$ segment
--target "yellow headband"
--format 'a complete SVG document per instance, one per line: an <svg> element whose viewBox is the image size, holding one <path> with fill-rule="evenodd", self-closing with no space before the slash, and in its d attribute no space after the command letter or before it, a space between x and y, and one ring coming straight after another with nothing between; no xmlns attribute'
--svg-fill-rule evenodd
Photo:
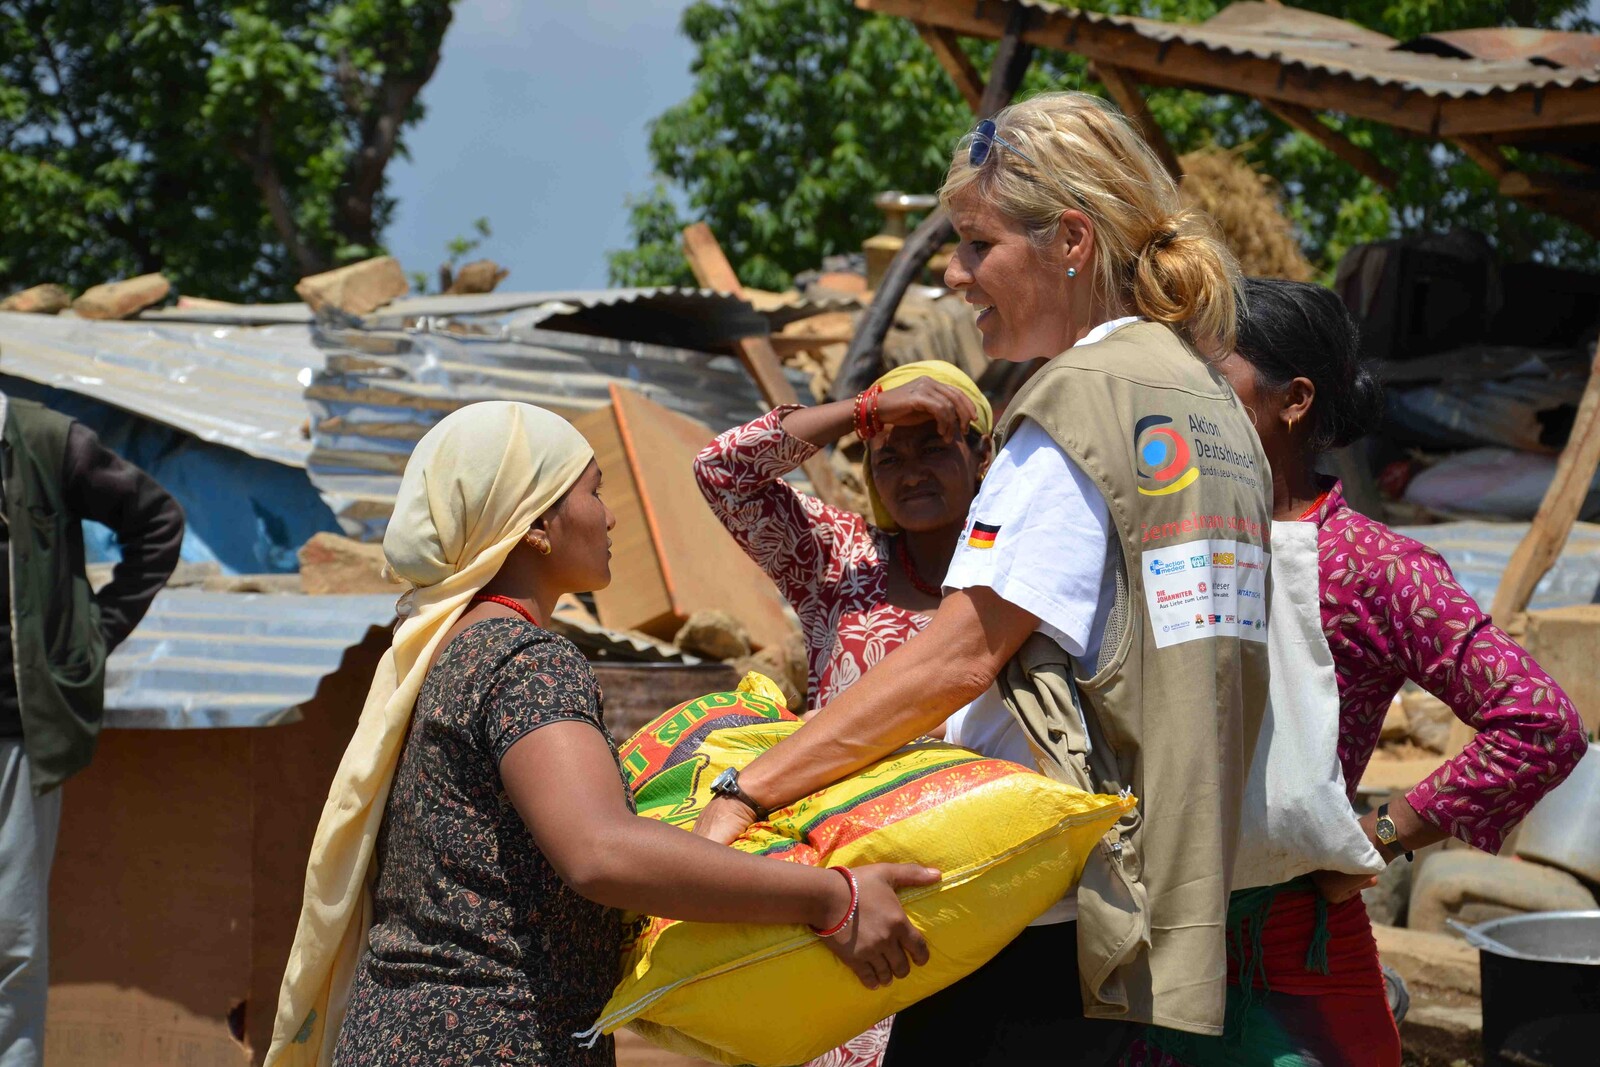
<svg viewBox="0 0 1600 1067"><path fill-rule="evenodd" d="M967 395L975 405L976 415L970 426L987 437L993 430L993 415L991 406L973 379L955 365L941 360L927 360L907 364L894 368L879 378L876 384L886 391L921 377L930 377ZM863 464L863 477L869 502L871 522L880 528L892 532L898 529L878 494L872 474L870 456Z"/></svg>

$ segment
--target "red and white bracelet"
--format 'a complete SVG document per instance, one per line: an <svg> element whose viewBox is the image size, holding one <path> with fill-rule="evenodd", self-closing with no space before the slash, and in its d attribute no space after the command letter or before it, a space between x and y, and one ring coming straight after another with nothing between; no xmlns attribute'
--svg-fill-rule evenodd
<svg viewBox="0 0 1600 1067"><path fill-rule="evenodd" d="M846 880L850 888L850 902L848 910L842 919L835 925L827 929L812 928L819 937L829 937L837 935L847 928L857 913L859 901L859 887L855 875L849 868L841 866L834 866L827 869L839 872Z"/></svg>

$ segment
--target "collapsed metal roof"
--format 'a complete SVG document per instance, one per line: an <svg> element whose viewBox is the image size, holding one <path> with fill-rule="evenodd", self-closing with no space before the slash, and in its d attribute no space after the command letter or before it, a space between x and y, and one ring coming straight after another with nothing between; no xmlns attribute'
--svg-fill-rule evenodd
<svg viewBox="0 0 1600 1067"><path fill-rule="evenodd" d="M363 640L372 628L389 626L394 617L395 597L380 595L311 596L206 592L198 589L168 589L159 594L143 621L109 659L106 669L106 727L172 729L269 726L299 721L299 708L313 697L321 680L337 669L347 649Z"/></svg>
<svg viewBox="0 0 1600 1067"><path fill-rule="evenodd" d="M325 359L306 326L286 325L258 328L170 323L93 321L72 317L0 312L0 372L52 387L78 393L177 428L202 439L289 466L303 467L311 446L303 431L307 416L301 393Z"/></svg>
<svg viewBox="0 0 1600 1067"><path fill-rule="evenodd" d="M328 361L304 394L312 412L313 449L307 471L349 535L368 541L379 539L387 523L401 472L417 440L446 414L469 403L484 400L518 400L574 415L609 404L609 387L616 380L719 431L757 416L764 409L755 386L735 358L694 351L534 328L513 330L504 338L429 332L339 331L322 335ZM794 375L798 388L805 388L804 378Z"/></svg>
<svg viewBox="0 0 1600 1067"><path fill-rule="evenodd" d="M217 592L193 588L168 588L159 594L143 621L107 661L105 726L112 728L175 729L266 727L300 721L300 707L313 698L323 678L338 670L347 650L365 640L375 630L388 630L395 618L395 597L388 595L306 595ZM591 660L696 664L703 661L645 635L620 632L601 626L583 611L563 604L549 623L550 629L574 642Z"/></svg>

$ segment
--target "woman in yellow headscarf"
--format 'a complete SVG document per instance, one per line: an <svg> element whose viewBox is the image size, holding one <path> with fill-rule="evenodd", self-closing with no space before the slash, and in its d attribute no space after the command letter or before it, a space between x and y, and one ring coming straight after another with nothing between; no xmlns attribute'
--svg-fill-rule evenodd
<svg viewBox="0 0 1600 1067"><path fill-rule="evenodd" d="M610 1038L584 1049L572 1037L590 1026L614 986L622 931L617 908L698 921L836 924L858 899L856 915L829 944L869 986L889 981L926 959L926 947L899 907L895 886L930 883L938 873L910 865L864 867L853 877L738 853L655 821L637 818L601 714L599 687L576 647L539 626L563 594L602 588L609 582L611 513L600 498L601 475L588 444L566 421L532 405L490 401L448 415L421 440L407 465L383 547L392 572L412 585L406 609L330 791L308 865L303 912L283 983L268 1064L386 1067L415 1063L611 1065Z"/></svg>
<svg viewBox="0 0 1600 1067"><path fill-rule="evenodd" d="M892 369L856 399L810 407L786 406L722 434L696 457L695 474L703 494L728 531L777 584L801 618L809 662L808 708L822 708L882 657L923 628L941 596L941 580L963 530L969 507L991 455L991 407L971 378L952 364L925 360ZM866 438L865 476L871 521L797 492L783 479L815 453L853 430Z"/></svg>
<svg viewBox="0 0 1600 1067"><path fill-rule="evenodd" d="M970 505L991 455L992 412L987 400L969 376L949 362L925 361L895 367L855 399L806 408L788 405L721 435L697 457L695 472L701 490L725 527L776 583L799 615L809 657L807 708L826 706L869 668L926 626L941 598L941 582L965 526ZM783 478L813 454L853 430L868 440L864 470L871 520L793 490ZM889 1031L887 1022L816 1061L813 1067L871 1067L878 1062Z"/></svg>

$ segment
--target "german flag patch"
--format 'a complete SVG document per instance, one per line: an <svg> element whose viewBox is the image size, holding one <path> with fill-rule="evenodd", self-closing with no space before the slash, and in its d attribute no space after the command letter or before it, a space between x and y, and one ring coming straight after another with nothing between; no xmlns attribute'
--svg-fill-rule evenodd
<svg viewBox="0 0 1600 1067"><path fill-rule="evenodd" d="M993 547L1001 526L997 524L993 525L974 521L967 540L968 546L975 549L989 549Z"/></svg>

